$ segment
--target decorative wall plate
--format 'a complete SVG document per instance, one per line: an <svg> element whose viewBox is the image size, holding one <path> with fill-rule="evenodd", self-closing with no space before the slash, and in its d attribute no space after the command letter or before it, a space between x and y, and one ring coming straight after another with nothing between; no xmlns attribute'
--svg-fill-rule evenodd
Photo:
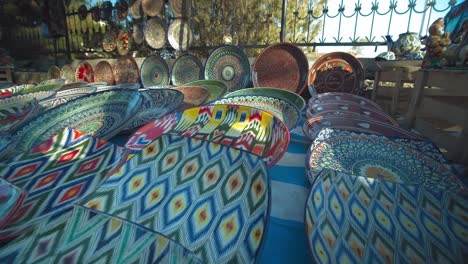
<svg viewBox="0 0 468 264"><path fill-rule="evenodd" d="M287 90L275 88L265 87L258 87L254 88L247 88L232 92L226 95L225 97L243 95L253 95L272 96L284 99L288 101L293 104L300 110L304 109L305 105L305 101L302 97L295 93Z"/></svg>
<svg viewBox="0 0 468 264"><path fill-rule="evenodd" d="M209 91L209 95L210 94L208 98L205 102L210 102L214 100L216 100L222 97L226 94L227 90L227 86L223 82L214 80L198 80L200 81L195 81L185 84L185 86L200 86L205 88Z"/></svg>
<svg viewBox="0 0 468 264"><path fill-rule="evenodd" d="M218 80L223 82L228 86L228 91L232 91L244 88L247 86L250 80L250 64L247 56L240 48L233 46L223 46L214 50L209 56L205 64L205 79L210 80Z"/></svg>
<svg viewBox="0 0 468 264"><path fill-rule="evenodd" d="M184 93L171 89L149 89L147 90L140 90L140 94L141 94L143 98L143 102L139 112L138 112L136 116L130 123L125 130L132 130L146 124L163 116L174 111L183 103L184 99Z"/></svg>
<svg viewBox="0 0 468 264"><path fill-rule="evenodd" d="M0 228L3 228L10 220L19 208L23 200L26 193L20 188L0 177Z"/></svg>
<svg viewBox="0 0 468 264"><path fill-rule="evenodd" d="M271 96L249 95L243 96L234 96L222 98L214 101L210 102L210 104L227 104L242 105L254 107L271 113L284 122L290 130L294 129L299 121L300 117L300 112L298 108L288 101L284 99Z"/></svg>
<svg viewBox="0 0 468 264"><path fill-rule="evenodd" d="M310 191L307 201L305 212L306 235L309 248L316 263L342 263L344 259L349 263L382 263L386 262L441 263L463 263L468 249L466 235L466 206L468 199L466 195L458 195L448 192L443 192L419 186L411 186L363 177L354 177L344 173L330 172L317 179Z"/></svg>
<svg viewBox="0 0 468 264"><path fill-rule="evenodd" d="M106 32L103 39L103 47L104 51L109 52L110 52L114 51L117 46L117 34L112 30L110 30Z"/></svg>
<svg viewBox="0 0 468 264"><path fill-rule="evenodd" d="M117 50L119 54L123 56L128 54L131 49L132 51L133 45L133 41L132 34L130 30L126 28L123 28L119 33L116 42L117 46Z"/></svg>
<svg viewBox="0 0 468 264"><path fill-rule="evenodd" d="M138 91L121 89L117 91L106 91L83 96L51 109L37 116L29 122L18 129L13 136L16 138L17 144L15 148L16 153L29 149L39 144L66 127L71 127L94 136L105 139L110 138L125 128L130 119L134 117L141 107L142 99Z"/></svg>
<svg viewBox="0 0 468 264"><path fill-rule="evenodd" d="M170 80L170 76L169 67L167 63L163 58L158 55L153 55L146 58L141 65L141 80L143 87L165 85L169 84Z"/></svg>
<svg viewBox="0 0 468 264"><path fill-rule="evenodd" d="M376 121L366 117L331 115L324 116L318 115L317 117L311 118L304 122L302 129L305 136L312 140L314 140L318 133L325 128L332 128L345 130L349 131L370 133L373 134L384 135L389 137L413 139L417 140L422 138L419 136L403 129L387 123Z"/></svg>
<svg viewBox="0 0 468 264"><path fill-rule="evenodd" d="M140 23L135 23L133 26L132 35L134 42L139 45L140 44L142 44L144 40L144 36L143 27Z"/></svg>
<svg viewBox="0 0 468 264"><path fill-rule="evenodd" d="M60 79L62 75L61 69L56 66L51 66L48 71L47 78L50 79Z"/></svg>
<svg viewBox="0 0 468 264"><path fill-rule="evenodd" d="M178 18L173 20L168 29L168 40L172 47L177 50L181 51L185 51L192 45L193 39L193 35L191 26L188 19L182 18Z"/></svg>
<svg viewBox="0 0 468 264"><path fill-rule="evenodd" d="M349 53L341 52L333 52L322 56L313 65L309 72L308 81L308 85L314 87L317 93L333 92L360 93L364 79L364 72L363 67L359 60Z"/></svg>
<svg viewBox="0 0 468 264"><path fill-rule="evenodd" d="M66 79L68 83L69 82L74 82L75 80L75 72L73 68L70 64L66 64L62 66L61 70L62 74L61 78Z"/></svg>
<svg viewBox="0 0 468 264"><path fill-rule="evenodd" d="M140 83L138 67L136 62L132 56L129 55L118 58L116 61L113 68L113 72L114 76L115 84L132 83Z"/></svg>
<svg viewBox="0 0 468 264"><path fill-rule="evenodd" d="M160 14L164 7L164 0L142 0L141 5L144 13L149 16L152 17L154 17Z"/></svg>
<svg viewBox="0 0 468 264"><path fill-rule="evenodd" d="M130 16L131 16L135 19L141 19L143 15L142 4L141 6L142 0L132 0L130 1L129 12Z"/></svg>
<svg viewBox="0 0 468 264"><path fill-rule="evenodd" d="M191 13L192 1L190 0L169 0L169 5L175 17L191 17Z"/></svg>
<svg viewBox="0 0 468 264"><path fill-rule="evenodd" d="M78 64L75 70L75 80L78 81L83 81L88 83L93 82L94 82L94 73L93 69L89 63L87 62L82 62Z"/></svg>
<svg viewBox="0 0 468 264"><path fill-rule="evenodd" d="M335 101L331 101L332 103L326 103L329 101L324 101L323 103L315 104L308 108L306 114L308 118L312 118L321 115L345 114L345 115L349 113L353 115L357 115L362 118L367 117L373 120L384 122L388 123L395 126L399 126L398 122L388 115L381 111L379 111L374 108L365 107L358 104L351 104L343 102L341 103L334 103Z"/></svg>
<svg viewBox="0 0 468 264"><path fill-rule="evenodd" d="M0 258L11 261L11 263L37 262L52 263L65 263L76 261L82 263L94 263L98 262L109 263L201 263L200 259L179 244L160 234L138 225L113 216L101 213L94 210L78 206L74 206L68 211L60 215L47 218L35 225L33 229L26 233L23 237L15 239L2 248ZM47 254L41 255L35 252L42 252L44 243L47 243ZM83 246L77 250L77 245Z"/></svg>
<svg viewBox="0 0 468 264"><path fill-rule="evenodd" d="M84 206L115 215L121 215L131 222L139 224L173 238L202 259L203 263L237 262L241 260L247 263L254 263L262 244L269 214L269 193L268 170L261 158L248 152L202 140L171 135L162 135L137 154L112 175L88 198L81 203Z"/></svg>
<svg viewBox="0 0 468 264"><path fill-rule="evenodd" d="M254 63L252 69L252 80L255 87L270 87L283 89L300 94L306 87L309 67L307 58L301 48L291 43L280 43L269 46L259 54Z"/></svg>
<svg viewBox="0 0 468 264"><path fill-rule="evenodd" d="M147 21L144 29L144 33L145 39L149 46L155 49L159 49L163 48L166 42L166 30L165 26L162 21L158 18L152 18Z"/></svg>
<svg viewBox="0 0 468 264"><path fill-rule="evenodd" d="M320 102L333 101L341 101L339 100L347 101L351 101L359 104L366 107L371 107L376 109L377 110L383 111L381 107L376 103L369 99L358 95L346 93L336 92L328 92L330 93L325 93L319 94L315 97L309 99L309 105L315 104Z"/></svg>
<svg viewBox="0 0 468 264"><path fill-rule="evenodd" d="M198 58L194 56L189 54L185 54L176 59L173 65L171 75L172 84L180 86L188 83L193 81L202 80L204 75L203 66L201 62Z"/></svg>
<svg viewBox="0 0 468 264"><path fill-rule="evenodd" d="M106 85L112 85L114 82L114 77L112 67L109 62L105 61L99 61L94 68L94 80L97 82L104 82L108 84Z"/></svg>
<svg viewBox="0 0 468 264"><path fill-rule="evenodd" d="M199 106L205 102L206 102L210 95L210 93L207 88L200 86L181 86L172 88L170 88L181 92L182 92L184 96L183 104L179 107L179 110L182 110L190 108Z"/></svg>
<svg viewBox="0 0 468 264"><path fill-rule="evenodd" d="M279 161L286 151L290 140L288 129L284 123L269 113L252 107L236 105L209 105L189 109L179 112L167 115L144 126L129 137L125 147L132 150L132 152L137 153L152 141L158 138L163 134L172 134L206 140L248 151L262 157L266 162L268 167L272 167Z"/></svg>
<svg viewBox="0 0 468 264"><path fill-rule="evenodd" d="M54 215L71 208L73 202L93 192L106 176L107 172L127 156L123 148L109 143L103 140L89 136L82 132L70 128L66 128L44 141L36 147L18 155L7 161L9 166L3 166L0 170L0 175L26 192L24 200L16 214L11 218L7 226L13 229L24 225L28 226L32 223L48 215Z"/></svg>
<svg viewBox="0 0 468 264"><path fill-rule="evenodd" d="M13 96L2 99L0 99L0 132L12 132L20 125L25 122L39 113L40 107L38 101L33 97L18 95L20 96Z"/></svg>

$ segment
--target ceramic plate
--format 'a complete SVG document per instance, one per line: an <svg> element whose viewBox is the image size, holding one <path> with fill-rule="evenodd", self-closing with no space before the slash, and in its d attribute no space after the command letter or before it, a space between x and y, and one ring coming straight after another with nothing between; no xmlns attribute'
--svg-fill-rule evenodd
<svg viewBox="0 0 468 264"><path fill-rule="evenodd" d="M305 105L305 101L302 97L295 93L287 90L275 88L263 87L258 87L254 88L247 88L232 92L226 95L225 97L243 95L257 95L272 96L284 99L288 101L293 104L300 110L304 109Z"/></svg>
<svg viewBox="0 0 468 264"><path fill-rule="evenodd" d="M115 84L134 83L140 83L138 67L136 62L132 56L129 55L118 58L116 61L113 68L114 80L115 78Z"/></svg>
<svg viewBox="0 0 468 264"><path fill-rule="evenodd" d="M60 79L62 77L62 73L60 69L56 66L51 66L48 71L47 78L50 79Z"/></svg>
<svg viewBox="0 0 468 264"><path fill-rule="evenodd" d="M68 83L69 82L74 82L75 80L75 72L70 64L66 64L62 66L61 71L62 73L61 78L66 79Z"/></svg>
<svg viewBox="0 0 468 264"><path fill-rule="evenodd" d="M16 138L17 144L15 148L16 153L29 149L39 144L66 127L72 127L83 132L105 139L111 138L124 128L127 124L136 114L141 106L142 99L138 91L121 89L117 91L108 91L91 94L75 99L51 109L37 116L32 120L19 128L13 136Z"/></svg>
<svg viewBox="0 0 468 264"><path fill-rule="evenodd" d="M359 60L349 53L341 52L332 52L320 57L313 65L309 72L308 81L308 85L314 87L317 93L333 92L360 93L364 79L364 72L363 67Z"/></svg>
<svg viewBox="0 0 468 264"><path fill-rule="evenodd" d="M129 10L130 17L131 16L135 19L141 19L143 15L142 5L142 0L131 0L130 3L128 11Z"/></svg>
<svg viewBox="0 0 468 264"><path fill-rule="evenodd" d="M39 103L42 109L42 111L55 107L62 104L79 97L96 92L96 88L94 87L81 87L79 88L75 88L57 92L56 96L55 97L44 100Z"/></svg>
<svg viewBox="0 0 468 264"><path fill-rule="evenodd" d="M139 224L172 237L207 263L235 262L241 259L247 263L254 263L261 247L266 229L266 221L269 215L269 193L268 170L261 158L248 152L202 140L172 135L162 135L128 161L99 187L96 192L80 204L109 214L125 216L128 221Z"/></svg>
<svg viewBox="0 0 468 264"><path fill-rule="evenodd" d="M90 209L79 206L74 206L69 210L57 216L52 216L37 224L22 237L12 241L2 248L0 258L7 259L13 263L37 262L52 263L67 263L71 261L76 261L80 263L190 263L201 263L200 259L179 244L163 235L131 222ZM42 244L47 242L47 254L39 255L39 253L33 255L31 252L43 252ZM77 250L77 245L82 247Z"/></svg>
<svg viewBox="0 0 468 264"><path fill-rule="evenodd" d="M219 99L225 95L227 91L227 86L223 82L214 80L198 80L200 81L195 81L185 84L185 86L200 86L206 88L209 92L210 94L206 102L208 102Z"/></svg>
<svg viewBox="0 0 468 264"><path fill-rule="evenodd" d="M149 46L155 49L159 49L163 48L166 42L166 29L162 21L158 18L153 18L148 20L144 29L144 33L145 39Z"/></svg>
<svg viewBox="0 0 468 264"><path fill-rule="evenodd" d="M51 92L55 93L62 84L46 84L48 85L43 85L35 86L30 88L22 89L20 92L20 94L24 95L32 93L43 92ZM45 98L38 94L35 94L40 97L38 100L45 99ZM44 93L44 96L53 96L53 93L52 95L50 94Z"/></svg>
<svg viewBox="0 0 468 264"><path fill-rule="evenodd" d="M32 88L36 86L35 84L25 84L21 85L18 85L8 86L8 88L4 88L0 89L0 99L2 99L4 97L8 97L14 95L19 95L22 90Z"/></svg>
<svg viewBox="0 0 468 264"><path fill-rule="evenodd" d="M98 92L103 91L109 90L124 89L128 89L137 90L142 87L141 86L139 83L122 83L124 84L120 84L111 86L100 86L96 87L96 88Z"/></svg>
<svg viewBox="0 0 468 264"><path fill-rule="evenodd" d="M268 167L272 167L279 161L286 151L289 143L289 133L285 124L277 118L267 112L252 107L236 105L209 105L188 109L184 111L167 115L144 126L129 137L125 147L136 153L145 147L152 141L164 134L172 134L206 140L248 151L252 153L260 156L265 160Z"/></svg>
<svg viewBox="0 0 468 264"><path fill-rule="evenodd" d="M348 174L330 171L318 178L312 187L308 196L305 211L306 236L311 254L316 263L341 263L345 259L350 263L380 263L387 262L440 263L463 263L468 249L466 235L466 206L468 199L466 195L459 195L448 192L444 192L418 186L411 186L363 177L355 177Z"/></svg>
<svg viewBox="0 0 468 264"><path fill-rule="evenodd" d="M179 87L170 88L181 92L182 92L184 96L184 100L182 105L178 108L178 110L182 110L190 108L199 106L205 102L206 102L210 95L209 90L201 86L181 86Z"/></svg>
<svg viewBox="0 0 468 264"><path fill-rule="evenodd" d="M234 96L222 98L209 103L212 104L227 104L242 105L254 107L271 113L284 122L290 130L294 129L299 121L300 117L300 112L298 108L288 101L284 99L271 96L251 95L253 96L247 95L243 96Z"/></svg>
<svg viewBox="0 0 468 264"><path fill-rule="evenodd" d="M110 30L106 32L103 39L103 47L104 51L109 52L110 52L114 51L117 46L117 35L114 31Z"/></svg>
<svg viewBox="0 0 468 264"><path fill-rule="evenodd" d="M163 116L174 111L183 103L184 99L184 94L178 91L170 89L150 89L146 90L140 90L143 100L142 106L136 117L131 121L126 130L132 130L146 124Z"/></svg>
<svg viewBox="0 0 468 264"><path fill-rule="evenodd" d="M377 121L364 117L351 116L329 115L325 116L319 115L304 122L302 129L305 136L312 140L314 140L318 133L323 129L328 127L332 128L358 132L364 132L388 136L398 138L421 139L421 137L415 134L390 124Z"/></svg>
<svg viewBox="0 0 468 264"><path fill-rule="evenodd" d="M178 58L174 63L172 69L171 76L172 84L177 85L183 85L193 81L202 80L204 74L203 70L203 66L199 59L194 56L189 54L185 54Z"/></svg>
<svg viewBox="0 0 468 264"><path fill-rule="evenodd" d="M175 17L190 17L191 15L192 0L169 0L169 5Z"/></svg>
<svg viewBox="0 0 468 264"><path fill-rule="evenodd" d="M94 83L90 83L86 84L86 87L95 87L104 86L108 86L107 83L108 82L92 82Z"/></svg>
<svg viewBox="0 0 468 264"><path fill-rule="evenodd" d="M193 39L193 35L192 31L191 26L188 20L184 18L177 18L171 23L168 29L168 40L172 47L177 50L181 51L185 51L192 45Z"/></svg>
<svg viewBox="0 0 468 264"><path fill-rule="evenodd" d="M58 91L62 91L75 88L83 87L87 85L88 83L82 81L80 82L73 82L62 85L56 90Z"/></svg>
<svg viewBox="0 0 468 264"><path fill-rule="evenodd" d="M112 85L114 81L114 79L112 67L109 62L105 61L99 61L94 68L94 78L95 82L104 82L108 85Z"/></svg>
<svg viewBox="0 0 468 264"><path fill-rule="evenodd" d="M40 107L38 101L33 97L20 95L18 96L13 96L2 99L0 99L0 132L12 132L20 125L25 122L39 113Z"/></svg>
<svg viewBox="0 0 468 264"><path fill-rule="evenodd" d="M75 70L75 80L78 81L83 81L88 83L93 82L94 82L94 73L93 69L89 63L87 62L80 62L82 63L78 64Z"/></svg>
<svg viewBox="0 0 468 264"><path fill-rule="evenodd" d="M342 100L347 101L351 101L355 103L357 103L365 107L374 108L379 111L383 111L381 107L376 103L364 97L347 93L331 92L329 93L323 93L309 99L309 106L310 106L314 104L325 102L323 103L330 103L327 101L338 101Z"/></svg>
<svg viewBox="0 0 468 264"><path fill-rule="evenodd" d="M143 27L140 23L135 23L133 26L132 35L134 42L138 45L142 44L144 40L144 36Z"/></svg>
<svg viewBox="0 0 468 264"><path fill-rule="evenodd" d="M205 79L210 80L218 80L223 82L228 86L228 91L232 91L244 88L247 86L250 80L250 64L247 56L240 48L233 46L223 46L214 50L209 56L205 64Z"/></svg>
<svg viewBox="0 0 468 264"><path fill-rule="evenodd" d="M149 16L152 17L154 17L160 14L164 7L164 0L142 0L141 5L144 13Z"/></svg>
<svg viewBox="0 0 468 264"><path fill-rule="evenodd" d="M130 30L125 28L120 31L117 37L116 44L118 53L123 56L128 54L131 49L132 51L133 45L133 41L132 34Z"/></svg>
<svg viewBox="0 0 468 264"><path fill-rule="evenodd" d="M376 121L384 122L395 126L399 126L398 122L388 115L383 112L378 111L374 108L365 107L358 104L351 104L344 101L340 101L340 103L333 103L337 101L330 101L333 102L328 104L326 100L324 103L315 104L308 108L306 114L308 118L312 118L320 115L324 116L333 115L348 115L346 114L356 115L362 118L366 117Z"/></svg>
<svg viewBox="0 0 468 264"><path fill-rule="evenodd" d="M158 55L153 55L146 58L143 62L141 66L141 81L144 87L154 86L165 85L169 84L170 80L170 74L168 65L164 59Z"/></svg>
<svg viewBox="0 0 468 264"><path fill-rule="evenodd" d="M302 49L295 45L288 43L280 43L268 47L262 51L255 61L252 68L252 80L255 87L270 87L283 89L300 94L306 88L307 80L307 75L309 67L307 58L303 52Z"/></svg>

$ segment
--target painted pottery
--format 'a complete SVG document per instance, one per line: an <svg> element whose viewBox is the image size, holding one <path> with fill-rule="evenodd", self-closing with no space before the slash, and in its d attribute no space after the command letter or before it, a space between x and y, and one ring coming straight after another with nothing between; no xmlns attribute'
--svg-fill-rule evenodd
<svg viewBox="0 0 468 264"><path fill-rule="evenodd" d="M66 64L62 66L61 70L62 74L61 78L68 80L65 82L74 82L75 80L75 72L70 64Z"/></svg>
<svg viewBox="0 0 468 264"><path fill-rule="evenodd" d="M160 14L164 7L164 1L162 0L142 0L141 4L143 12L147 15L151 17L154 17Z"/></svg>
<svg viewBox="0 0 468 264"><path fill-rule="evenodd" d="M116 61L113 68L113 72L115 84L134 83L140 83L138 67L136 62L132 56L128 55L127 56L119 57Z"/></svg>
<svg viewBox="0 0 468 264"><path fill-rule="evenodd" d="M184 85L187 86L200 86L206 88L209 92L209 96L206 100L206 102L210 102L214 100L216 100L222 97L226 94L227 90L227 86L222 82L221 81L209 80L199 80L197 81L190 82Z"/></svg>
<svg viewBox="0 0 468 264"><path fill-rule="evenodd" d="M241 95L258 95L273 96L284 99L295 105L299 110L303 110L305 106L305 101L302 97L295 93L287 90L275 88L265 87L257 87L255 88L249 88L243 89L229 93L225 97Z"/></svg>
<svg viewBox="0 0 468 264"><path fill-rule="evenodd" d="M175 17L191 17L192 0L169 0L169 6Z"/></svg>
<svg viewBox="0 0 468 264"><path fill-rule="evenodd" d="M143 62L140 70L141 80L143 87L165 85L169 84L170 80L170 76L169 67L167 63L163 58L158 55L153 55L146 58Z"/></svg>
<svg viewBox="0 0 468 264"><path fill-rule="evenodd" d="M190 82L200 80L204 78L203 66L199 59L194 56L189 54L185 54L176 59L173 65L171 75L172 84L177 85L183 85Z"/></svg>
<svg viewBox="0 0 468 264"><path fill-rule="evenodd" d="M192 45L193 39L193 35L190 23L189 23L188 19L182 18L177 18L169 25L168 32L168 40L171 46L175 49L180 51L184 51L188 49Z"/></svg>
<svg viewBox="0 0 468 264"><path fill-rule="evenodd" d="M172 88L170 88L181 92L184 94L184 98L183 103L179 108L179 110L182 110L190 108L199 106L205 102L209 98L210 94L208 89L204 87L200 86L181 86Z"/></svg>
<svg viewBox="0 0 468 264"><path fill-rule="evenodd" d="M75 80L78 81L83 81L88 83L93 82L94 82L94 73L93 69L89 63L87 62L82 62L78 64L75 70Z"/></svg>
<svg viewBox="0 0 468 264"><path fill-rule="evenodd" d="M148 20L144 29L144 33L145 39L149 46L155 49L159 49L163 48L166 42L166 29L163 23L159 18L156 17Z"/></svg>
<svg viewBox="0 0 468 264"><path fill-rule="evenodd" d="M106 32L103 39L103 47L104 51L109 52L110 52L114 51L117 46L117 35L114 31L110 30Z"/></svg>
<svg viewBox="0 0 468 264"><path fill-rule="evenodd" d="M112 67L109 62L105 61L99 61L94 68L94 78L95 82L104 82L108 85L112 85L114 82L114 77Z"/></svg>
<svg viewBox="0 0 468 264"><path fill-rule="evenodd" d="M131 49L132 51L133 45L133 41L132 34L130 30L125 28L120 31L117 37L116 44L118 53L123 56L128 54Z"/></svg>
<svg viewBox="0 0 468 264"><path fill-rule="evenodd" d="M391 36L386 36L388 45L390 50L395 53L396 57L404 57L408 55L413 52L418 52L421 48L421 42L419 36L419 34L414 32L407 32L405 33L399 34L399 36L398 40L394 41L392 40Z"/></svg>

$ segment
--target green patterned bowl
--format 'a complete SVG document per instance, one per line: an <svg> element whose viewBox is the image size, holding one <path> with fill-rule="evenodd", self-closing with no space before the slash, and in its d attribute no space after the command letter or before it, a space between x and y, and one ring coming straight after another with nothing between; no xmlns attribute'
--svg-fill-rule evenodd
<svg viewBox="0 0 468 264"><path fill-rule="evenodd" d="M248 88L235 91L227 94L225 97L243 95L257 95L272 96L284 99L295 105L299 110L303 110L306 104L305 100L302 97L295 93L287 90L277 88L263 87L256 87L254 88Z"/></svg>
<svg viewBox="0 0 468 264"><path fill-rule="evenodd" d="M210 95L206 102L208 102L219 99L225 95L227 91L227 86L223 82L215 80L196 80L198 81L191 82L184 85L185 86L201 86L207 89L210 93Z"/></svg>
<svg viewBox="0 0 468 264"><path fill-rule="evenodd" d="M56 83L54 84L49 84L36 86L32 88L30 88L24 89L20 91L20 94L27 94L36 92L47 91L55 91L64 84L60 83Z"/></svg>

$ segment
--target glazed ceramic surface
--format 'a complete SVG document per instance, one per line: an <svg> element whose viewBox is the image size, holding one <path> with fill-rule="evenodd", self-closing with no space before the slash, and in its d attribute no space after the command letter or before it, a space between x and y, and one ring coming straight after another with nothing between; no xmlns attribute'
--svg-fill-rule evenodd
<svg viewBox="0 0 468 264"><path fill-rule="evenodd" d="M340 103L328 103L325 100L324 103L314 104L308 108L306 114L308 118L313 118L320 115L324 116L327 115L348 115L346 114L357 115L362 118L366 117L376 121L385 122L395 126L399 126L398 122L388 115L383 112L379 111L374 108L367 107L356 104L348 104L343 101ZM336 102L335 100L330 102Z"/></svg>
<svg viewBox="0 0 468 264"><path fill-rule="evenodd" d="M309 72L308 83L309 86L313 86L318 93L332 92L359 93L361 90L364 79L364 72L363 67L359 60L352 55L344 52L333 52L320 57L313 65Z"/></svg>
<svg viewBox="0 0 468 264"><path fill-rule="evenodd" d="M117 35L114 31L110 30L108 30L105 34L103 40L103 47L104 51L109 52L110 52L114 51L117 46Z"/></svg>
<svg viewBox="0 0 468 264"><path fill-rule="evenodd" d="M325 135L325 131L320 135L319 140L313 142L309 149L307 158L308 162L308 172L309 182L313 183L319 173L324 169L330 169L347 173L358 176L363 176L409 185L421 185L429 188L447 191L460 192L465 189L463 184L452 171L448 165L441 163L417 149L405 144L395 141L388 137L376 135L333 130L331 134Z"/></svg>
<svg viewBox="0 0 468 264"><path fill-rule="evenodd" d="M314 140L320 131L325 128L331 128L340 129L357 132L363 132L399 138L417 139L421 139L421 137L415 134L390 124L373 120L367 117L362 117L347 115L349 116L337 115L318 115L305 121L303 125L303 134L311 140Z"/></svg>
<svg viewBox="0 0 468 264"><path fill-rule="evenodd" d="M32 97L18 95L20 96L13 96L2 99L0 99L0 132L13 132L17 127L31 118L38 114L40 109L38 101Z"/></svg>
<svg viewBox="0 0 468 264"><path fill-rule="evenodd" d="M277 163L286 151L289 143L289 133L285 124L270 113L246 106L230 105L210 105L189 109L176 113L169 114L142 127L131 136L124 146L136 153L145 147L152 141L166 133L195 138L225 145L248 151L262 157L270 168Z"/></svg>
<svg viewBox="0 0 468 264"><path fill-rule="evenodd" d="M468 249L466 214L467 196L427 188L417 185L407 185L365 177L357 177L344 173L330 171L318 178L312 187L308 197L305 213L306 234L308 245L314 259L318 263L388 263L463 263Z"/></svg>
<svg viewBox="0 0 468 264"><path fill-rule="evenodd" d="M82 62L76 67L75 72L75 80L78 81L83 81L88 83L93 82L94 82L94 72L91 66L88 62Z"/></svg>
<svg viewBox="0 0 468 264"><path fill-rule="evenodd" d="M255 261L264 236L269 210L269 193L268 170L261 158L252 154L233 148L201 140L171 135L162 135L129 160L117 171L108 178L96 191L96 192L80 204L110 214L123 216L130 221L139 224L173 238L201 258L204 263L225 263L242 262L251 263Z"/></svg>
<svg viewBox="0 0 468 264"><path fill-rule="evenodd" d="M0 228L3 228L7 224L10 219L16 212L19 208L23 200L26 193L20 188L0 177Z"/></svg>
<svg viewBox="0 0 468 264"><path fill-rule="evenodd" d="M189 251L175 242L160 234L136 224L86 208L75 206L68 211L59 215L46 218L21 237L9 242L7 246L3 247L0 257L10 263L36 262L53 263L169 263L201 263L201 261ZM44 245L48 246L44 249Z"/></svg>
<svg viewBox="0 0 468 264"><path fill-rule="evenodd" d="M142 4L142 0L132 0L130 1L129 10L129 14L135 19L141 19L143 15Z"/></svg>
<svg viewBox="0 0 468 264"><path fill-rule="evenodd" d="M0 99L3 97L8 97L14 95L19 95L22 90L31 88L37 86L34 84L25 84L21 85L10 85L6 88L4 88L0 89Z"/></svg>
<svg viewBox="0 0 468 264"><path fill-rule="evenodd" d="M96 92L97 89L94 87L82 87L80 88L75 88L57 92L55 96L46 100L44 100L39 103L42 109L42 111L55 107L62 104L79 97Z"/></svg>
<svg viewBox="0 0 468 264"><path fill-rule="evenodd" d="M117 47L117 50L120 55L124 56L128 54L131 49L132 51L133 45L133 41L132 34L130 30L130 29L125 28L120 31L117 37L116 43Z"/></svg>
<svg viewBox="0 0 468 264"><path fill-rule="evenodd" d="M338 93L332 92L328 93L325 93L319 94L315 97L310 98L308 103L310 108L313 104L326 103L346 103L353 102L360 105L364 107L375 108L376 110L383 111L381 107L376 103L364 97L352 94L346 93ZM348 101L346 102L338 102L340 101Z"/></svg>
<svg viewBox="0 0 468 264"><path fill-rule="evenodd" d="M49 95L55 93L57 89L63 85L61 84L48 84L44 85L40 85L36 86L30 88L22 89L19 93L23 95L32 94L34 94L40 97L36 99L40 100L45 98L43 97L36 93L43 92L50 92L48 93L44 93L45 96L45 94L49 94Z"/></svg>
<svg viewBox="0 0 468 264"><path fill-rule="evenodd" d="M132 56L129 55L118 58L116 61L113 68L113 72L114 76L115 84L134 83L140 83L138 67L136 62Z"/></svg>
<svg viewBox="0 0 468 264"><path fill-rule="evenodd" d="M172 11L176 17L190 17L191 15L192 0L169 0L169 5Z"/></svg>
<svg viewBox="0 0 468 264"><path fill-rule="evenodd" d="M206 102L210 95L209 90L201 86L182 86L178 87L170 88L181 92L184 94L184 99L183 103L179 108L179 110L182 110L190 108L199 106L205 102Z"/></svg>
<svg viewBox="0 0 468 264"><path fill-rule="evenodd" d="M141 80L143 87L155 86L164 85L168 85L170 81L170 76L169 67L167 63L163 58L158 55L153 55L146 58L143 62L141 66Z"/></svg>
<svg viewBox="0 0 468 264"><path fill-rule="evenodd" d="M63 91L65 90L77 88L86 86L88 83L82 81L80 82L71 82L60 86L57 90L58 91Z"/></svg>
<svg viewBox="0 0 468 264"><path fill-rule="evenodd" d="M184 99L184 94L178 91L170 89L150 89L146 90L140 90L143 100L142 106L136 117L131 121L126 130L131 130L137 128L163 116L174 111L183 103Z"/></svg>
<svg viewBox="0 0 468 264"><path fill-rule="evenodd" d="M61 78L63 78L67 80L67 82L74 82L75 80L75 72L73 68L70 64L66 64L62 66L61 71L62 73Z"/></svg>
<svg viewBox="0 0 468 264"><path fill-rule="evenodd" d="M252 80L255 87L270 87L283 89L300 94L306 87L309 67L307 58L301 48L289 43L280 43L268 47L262 51L256 59L252 67Z"/></svg>
<svg viewBox="0 0 468 264"><path fill-rule="evenodd" d="M300 110L304 109L305 105L305 101L302 97L295 93L282 89L266 87L258 87L254 88L247 88L232 92L226 95L226 97L232 96L243 95L259 95L272 96L284 99L288 101L293 104Z"/></svg>
<svg viewBox="0 0 468 264"><path fill-rule="evenodd" d="M251 95L246 95L244 96L234 96L222 98L209 103L212 104L227 104L242 105L254 107L271 113L284 122L290 130L294 129L299 121L300 117L300 110L288 101L284 99L270 96Z"/></svg>
<svg viewBox="0 0 468 264"><path fill-rule="evenodd" d="M112 85L114 82L114 77L112 67L109 62L105 61L101 61L96 64L96 65L94 69L94 80L97 82L104 82L108 85Z"/></svg>
<svg viewBox="0 0 468 264"><path fill-rule="evenodd" d="M392 51L399 57L403 57L408 55L413 52L418 52L421 48L421 42L419 38L419 34L414 32L408 32L400 34L399 33L399 37L396 41L392 42L391 40L388 40L392 43L390 43L391 51Z"/></svg>
<svg viewBox="0 0 468 264"><path fill-rule="evenodd" d="M91 94L75 99L51 109L37 116L32 120L18 129L14 135L17 143L15 150L16 153L29 149L39 144L66 127L71 127L94 136L105 139L110 138L126 127L127 123L135 116L141 106L142 99L137 91L122 89L115 91L108 91Z"/></svg>
<svg viewBox="0 0 468 264"><path fill-rule="evenodd" d="M206 102L208 102L219 99L225 95L227 91L227 85L220 81L210 80L198 80L200 81L195 81L185 84L185 86L201 86L205 88L209 91L209 96L207 100L206 98Z"/></svg>
<svg viewBox="0 0 468 264"><path fill-rule="evenodd" d="M142 44L144 40L144 34L143 27L142 25L138 23L133 25L132 35L134 42L138 45Z"/></svg>
<svg viewBox="0 0 468 264"><path fill-rule="evenodd" d="M56 66L51 66L48 71L47 78L50 79L58 79L62 77L62 73L60 69Z"/></svg>
<svg viewBox="0 0 468 264"><path fill-rule="evenodd" d="M187 19L183 18L176 18L170 25L168 29L168 40L172 47L177 50L181 51L185 51L192 45L193 39L193 35L191 27Z"/></svg>
<svg viewBox="0 0 468 264"><path fill-rule="evenodd" d="M144 31L145 39L149 46L150 46L155 49L159 49L163 48L166 42L166 29L162 21L158 18L153 18L148 20L144 29Z"/></svg>
<svg viewBox="0 0 468 264"><path fill-rule="evenodd" d="M210 80L218 80L224 82L228 88L228 91L232 91L244 88L248 85L250 77L250 64L247 56L240 48L233 46L223 46L214 50L209 56L205 64L205 79Z"/></svg>
<svg viewBox="0 0 468 264"><path fill-rule="evenodd" d="M107 172L113 168L123 157L125 153L123 148L119 147L70 128L66 128L50 138L42 142L38 146L7 161L8 166L1 166L0 175L26 192L23 203L10 220L2 235L11 230L20 229L25 226L29 227L31 223L38 222L41 218L63 212L70 208L73 202L93 192L106 176Z"/></svg>
<svg viewBox="0 0 468 264"><path fill-rule="evenodd" d="M164 7L164 0L142 0L141 5L144 13L149 16L152 17L154 17L161 13Z"/></svg>
<svg viewBox="0 0 468 264"><path fill-rule="evenodd" d="M178 58L174 63L172 69L171 76L172 84L177 85L183 85L193 81L202 80L204 74L203 70L203 66L199 59L194 56L189 54L185 54Z"/></svg>

